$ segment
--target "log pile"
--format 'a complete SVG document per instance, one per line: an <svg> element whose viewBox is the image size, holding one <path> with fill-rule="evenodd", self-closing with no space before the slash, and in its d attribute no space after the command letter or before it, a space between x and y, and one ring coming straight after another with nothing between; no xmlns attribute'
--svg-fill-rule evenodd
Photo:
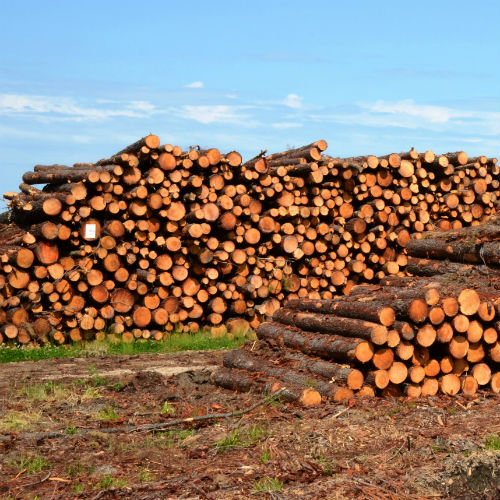
<svg viewBox="0 0 500 500"><path fill-rule="evenodd" d="M489 224L454 230L415 234L406 247L409 253L407 269L413 276L387 276L376 285L365 284L353 286L348 295L331 300L301 299L288 300L273 316L273 321L262 324L257 331L258 341L226 354L223 368L213 375L213 383L234 390L264 389L272 392L286 386L285 398L308 405L320 402L322 397L337 400L347 399L355 396L404 395L411 397L434 395L439 392L449 395L461 393L472 397L478 389L487 389L500 394L500 226L497 218Z"/></svg>
<svg viewBox="0 0 500 500"><path fill-rule="evenodd" d="M11 209L0 217L0 340L26 344L77 341L114 335L130 342L137 338L161 339L173 331L191 332L208 325L217 334L230 324L255 328L278 309L286 299L329 299L347 293L357 283L377 283L386 276L403 276L408 260L405 249L411 233L437 228L448 230L476 224L493 214L499 197L498 160L484 157L470 158L463 152L437 156L429 151L420 154L415 151L381 157L367 156L340 159L324 155L328 144L321 140L306 146L267 156L264 152L243 164L239 152L221 154L217 148L183 150L177 146L161 145L159 137L150 134L107 159L72 165L38 165L24 175L19 193L5 193Z"/></svg>

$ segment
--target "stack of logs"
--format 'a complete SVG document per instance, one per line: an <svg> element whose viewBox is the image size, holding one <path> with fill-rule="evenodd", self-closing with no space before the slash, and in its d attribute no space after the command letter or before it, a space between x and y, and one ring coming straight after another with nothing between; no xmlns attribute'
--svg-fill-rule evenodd
<svg viewBox="0 0 500 500"><path fill-rule="evenodd" d="M500 226L497 219L494 223L445 232L438 231L416 235L408 244L409 262L407 268L415 277L384 277L378 285L357 285L352 288L349 295L331 300L290 300L273 315L273 322L263 323L257 330L258 341L226 354L223 369L213 375L213 381L220 386L236 390L264 389L272 392L285 385L284 397L307 404L321 402L321 396L338 400L360 395L434 395L439 391L452 396L460 392L471 397L480 388L490 387L493 392L500 393Z"/></svg>
<svg viewBox="0 0 500 500"><path fill-rule="evenodd" d="M191 332L208 325L218 334L229 325L256 327L275 312L286 299L329 299L347 292L357 283L377 283L386 276L403 276L408 260L404 249L412 233L437 228L445 230L477 224L495 212L499 188L497 160L480 157L470 158L463 152L437 156L430 151L338 159L324 155L327 143L321 140L307 146L267 156L263 153L244 164L238 152L222 154L216 149L182 151L178 146L161 145L158 136L149 135L109 158L90 164L38 166L24 175L19 193L5 193L11 209L0 217L0 339L26 344L104 338L109 334L131 341L137 338L161 339L173 331Z"/></svg>

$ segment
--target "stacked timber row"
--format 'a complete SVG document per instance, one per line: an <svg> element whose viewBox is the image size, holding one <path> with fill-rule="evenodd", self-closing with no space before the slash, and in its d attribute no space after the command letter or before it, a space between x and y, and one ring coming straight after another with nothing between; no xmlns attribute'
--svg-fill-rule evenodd
<svg viewBox="0 0 500 500"><path fill-rule="evenodd" d="M233 390L263 389L273 391L286 386L284 397L307 404L319 403L322 397L339 400L359 395L407 395L411 397L434 395L440 391L451 396L461 392L471 397L479 389L487 388L500 393L500 227L497 219L494 224L444 232L438 231L416 235L407 246L410 255L407 269L416 276L392 276L383 278L379 285L357 285L352 288L349 295L331 300L304 299L287 301L284 307L274 313L272 322L262 324L257 331L258 341L226 354L223 369L213 375L214 383Z"/></svg>
<svg viewBox="0 0 500 500"><path fill-rule="evenodd" d="M24 344L103 338L110 333L131 342L136 338L161 339L173 331L194 331L208 325L216 334L232 323L255 328L274 313L286 299L329 299L347 292L357 283L375 283L389 275L404 276L407 259L405 248L411 233L438 227L446 230L480 223L494 212L499 189L497 160L484 157L470 158L463 152L437 156L429 151L342 159L325 156L326 142L321 140L304 147L266 156L260 155L244 164L237 152L222 154L216 148L183 150L175 145L161 145L158 137L151 134L110 157L91 164L36 166L24 175L19 193L5 193L11 210L0 216L0 338Z"/></svg>

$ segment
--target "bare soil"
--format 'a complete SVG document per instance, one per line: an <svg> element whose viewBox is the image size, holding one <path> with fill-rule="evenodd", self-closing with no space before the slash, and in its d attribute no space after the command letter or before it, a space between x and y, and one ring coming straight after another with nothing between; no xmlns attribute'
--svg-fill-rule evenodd
<svg viewBox="0 0 500 500"><path fill-rule="evenodd" d="M130 432L131 428L144 424L167 422L176 418L226 412L246 408L263 398L258 394L237 394L214 387L209 382L210 371L221 363L223 352L198 352L192 353L49 360L6 364L0 367L0 499L138 499L330 499L499 499L500 454L485 444L488 438L500 432L498 398L482 392L475 399L435 397L411 401L407 399L359 399L340 404L330 403L307 409L277 402L263 405L239 418L220 419L174 427L160 433ZM46 431L60 432L58 437L47 437Z"/></svg>

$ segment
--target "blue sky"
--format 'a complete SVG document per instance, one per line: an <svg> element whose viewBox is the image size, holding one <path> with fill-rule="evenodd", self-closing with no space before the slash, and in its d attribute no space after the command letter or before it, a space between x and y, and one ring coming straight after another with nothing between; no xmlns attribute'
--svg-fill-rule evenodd
<svg viewBox="0 0 500 500"><path fill-rule="evenodd" d="M22 174L36 164L69 163L102 159L149 132L158 134L164 143L218 147L223 151L238 149L246 159L263 150L278 151L322 138L328 140L330 155L385 154L411 148L441 152L463 149L472 154L498 155L500 128L499 96L500 82L500 49L499 36L500 2L491 0L378 1L279 1L167 1L89 0L84 2L1 0L0 61L0 163L5 173L1 191L16 190Z"/></svg>

